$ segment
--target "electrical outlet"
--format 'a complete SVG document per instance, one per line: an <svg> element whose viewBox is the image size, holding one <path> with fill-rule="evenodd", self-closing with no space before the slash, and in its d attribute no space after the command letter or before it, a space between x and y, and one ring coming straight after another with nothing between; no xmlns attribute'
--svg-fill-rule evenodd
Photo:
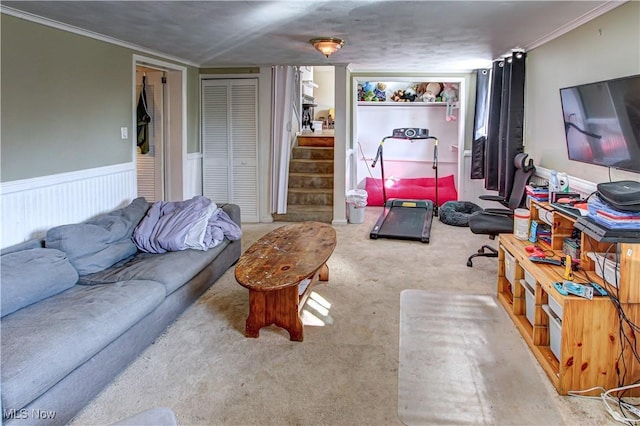
<svg viewBox="0 0 640 426"><path fill-rule="evenodd" d="M124 139L122 140L128 139L128 128L126 127L121 127L120 132L121 130L121 139Z"/></svg>

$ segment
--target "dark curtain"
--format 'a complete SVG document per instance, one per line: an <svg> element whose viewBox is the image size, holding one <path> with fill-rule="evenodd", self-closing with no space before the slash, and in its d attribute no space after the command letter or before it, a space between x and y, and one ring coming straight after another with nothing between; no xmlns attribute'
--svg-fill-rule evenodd
<svg viewBox="0 0 640 426"><path fill-rule="evenodd" d="M498 190L500 196L509 199L515 168L513 160L518 153L523 152L524 95L525 61L526 55L522 52L514 52L512 56L504 60L494 62L491 75L491 85L487 133L487 140L485 146L485 188L491 190Z"/></svg>
<svg viewBox="0 0 640 426"><path fill-rule="evenodd" d="M474 138L472 143L471 166L471 170L470 179L483 179L485 175L485 149L487 129L487 118L489 106L490 70L486 69L481 69L476 71L476 100L474 124Z"/></svg>
<svg viewBox="0 0 640 426"><path fill-rule="evenodd" d="M510 105L509 102L510 90L511 68L511 57L504 62L501 89L501 105L499 118L498 145L498 191L500 196L506 198L505 179L507 172L507 139L509 119L508 121Z"/></svg>
<svg viewBox="0 0 640 426"><path fill-rule="evenodd" d="M489 190L497 190L499 178L498 170L499 158L499 146L500 114L502 98L502 80L505 61L497 61L493 63L491 74L491 81L489 101L489 106L487 130L487 135L485 147L485 188Z"/></svg>
<svg viewBox="0 0 640 426"><path fill-rule="evenodd" d="M505 131L505 135L501 149L503 153L503 160L501 172L501 179L502 185L498 192L506 199L509 199L513 183L516 168L513 160L516 155L524 151L523 139L524 121L525 65L525 54L521 52L515 52L508 64L509 73L507 101L506 106L503 99L503 109L507 109Z"/></svg>

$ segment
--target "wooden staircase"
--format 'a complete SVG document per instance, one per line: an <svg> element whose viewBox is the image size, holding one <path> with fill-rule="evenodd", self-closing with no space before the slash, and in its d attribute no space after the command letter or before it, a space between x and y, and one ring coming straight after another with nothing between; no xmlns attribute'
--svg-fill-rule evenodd
<svg viewBox="0 0 640 426"><path fill-rule="evenodd" d="M273 214L274 221L300 222L307 221L315 221L327 223L331 223L333 216L333 161L334 151L333 147L297 146L293 148L292 157L290 161L287 206L287 214Z"/></svg>

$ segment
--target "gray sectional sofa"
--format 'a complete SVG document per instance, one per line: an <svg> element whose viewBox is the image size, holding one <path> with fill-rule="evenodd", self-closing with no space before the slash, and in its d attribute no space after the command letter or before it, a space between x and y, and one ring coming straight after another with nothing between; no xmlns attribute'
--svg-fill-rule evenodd
<svg viewBox="0 0 640 426"><path fill-rule="evenodd" d="M136 199L128 206L84 223L51 228L44 241L33 240L3 250L1 258L2 297L1 316L1 399L4 424L66 424L147 347L194 301L237 261L241 253L241 242L225 240L217 246L206 251L186 250L152 254L137 251L131 240L131 234L149 206L144 199ZM240 208L233 203L219 206L240 226ZM114 412L114 421L121 417Z"/></svg>

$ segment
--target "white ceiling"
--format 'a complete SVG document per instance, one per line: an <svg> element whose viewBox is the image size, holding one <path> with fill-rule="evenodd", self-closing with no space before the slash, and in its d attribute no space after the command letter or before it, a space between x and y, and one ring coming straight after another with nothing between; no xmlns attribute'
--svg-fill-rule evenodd
<svg viewBox="0 0 640 426"><path fill-rule="evenodd" d="M40 22L62 23L131 45L200 67L219 67L280 64L299 65L326 65L349 64L354 71L371 70L385 71L464 72L485 66L514 50L529 50L623 3L619 1L402 1L379 0L357 1L300 1L2 1L2 12L18 16L28 16ZM328 59L312 48L308 40L318 36L342 37L346 42L344 48Z"/></svg>

